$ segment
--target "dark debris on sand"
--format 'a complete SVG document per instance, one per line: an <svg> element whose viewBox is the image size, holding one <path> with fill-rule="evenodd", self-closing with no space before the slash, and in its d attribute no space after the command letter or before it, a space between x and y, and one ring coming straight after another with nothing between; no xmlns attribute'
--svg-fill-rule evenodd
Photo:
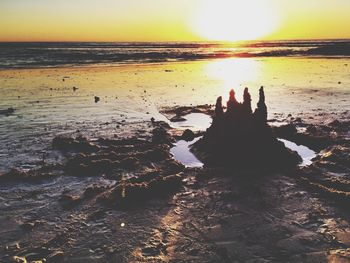
<svg viewBox="0 0 350 263"><path fill-rule="evenodd" d="M298 144L305 145L314 150L319 152L317 157L313 159L313 163L309 166L304 168L299 171L298 176L302 185L319 196L339 207L348 208L350 204L350 142L349 137L350 125L349 121L341 121L335 120L325 124L320 124L316 125L310 124L300 123L304 129L303 133L298 130L298 125L292 123L278 127L274 127L273 130L278 137L290 140Z"/></svg>
<svg viewBox="0 0 350 263"><path fill-rule="evenodd" d="M301 170L299 176L302 184L329 202L339 207L341 207L347 210L350 205L350 144L344 144L342 145L336 145L330 146L320 152L318 156L314 159L313 164Z"/></svg>
<svg viewBox="0 0 350 263"><path fill-rule="evenodd" d="M169 107L166 107L161 110L161 113L168 117L171 122L178 122L186 120L183 116L187 115L191 113L201 113L206 114L210 116L214 116L214 109L213 105L205 104L204 105L190 106Z"/></svg>
<svg viewBox="0 0 350 263"><path fill-rule="evenodd" d="M1 190L0 217L0 262L209 262L345 262L350 259L350 227L348 213L350 191L349 168L350 147L347 140L348 126L342 122L333 122L326 125L308 125L299 121L286 126L270 128L266 123L267 112L262 89L257 109L254 113L250 105L250 95L246 89L243 103L236 102L233 92L225 112L221 100L217 101L216 109L208 105L167 110L169 115L175 115L179 118L188 113L197 112L207 113L214 117L213 123L194 150L202 160L216 165L198 169L187 168L173 159L169 151L175 140L171 128L164 123L153 120L143 131L148 133L147 137L134 136L126 138L101 138L93 140L82 137L57 137L53 140L52 149L62 152L66 159L64 163L54 166L46 166L30 171L13 170L0 176L2 189L9 183L12 188ZM299 158L278 143L276 137L302 143L320 152L311 165L303 168L297 166ZM59 177L74 179L71 185L56 185ZM178 138L191 140L198 135L188 131ZM40 187L35 190L24 190L37 182ZM223 157L224 162L217 166L218 156ZM274 169L273 164L290 169ZM51 185L52 190L44 190L45 184ZM77 186L80 181L86 183L81 187ZM298 129L303 123L304 133ZM231 165L242 166L237 170Z"/></svg>

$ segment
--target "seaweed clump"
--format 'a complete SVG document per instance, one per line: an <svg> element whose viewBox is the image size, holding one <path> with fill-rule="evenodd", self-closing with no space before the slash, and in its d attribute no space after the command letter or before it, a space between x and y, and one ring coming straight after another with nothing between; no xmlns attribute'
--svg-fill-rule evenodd
<svg viewBox="0 0 350 263"><path fill-rule="evenodd" d="M267 121L267 107L265 103L265 96L263 86L259 91L259 100L254 113L251 106L251 96L247 88L245 87L242 104L236 100L234 90L231 91L225 112L222 103L222 97L217 98L212 125L208 128L201 140L194 144L192 151L208 166L228 166L231 168L260 168L275 169L295 167L301 160L300 156L296 153L286 148L284 144L277 139Z"/></svg>

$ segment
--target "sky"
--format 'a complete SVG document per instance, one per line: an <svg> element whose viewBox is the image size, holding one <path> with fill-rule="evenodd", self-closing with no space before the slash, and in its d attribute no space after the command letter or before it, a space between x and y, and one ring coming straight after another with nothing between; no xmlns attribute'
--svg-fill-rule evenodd
<svg viewBox="0 0 350 263"><path fill-rule="evenodd" d="M0 0L0 41L199 41L214 40L231 41L265 39L325 39L350 38L350 0L202 0L178 0L174 1L166 0Z"/></svg>

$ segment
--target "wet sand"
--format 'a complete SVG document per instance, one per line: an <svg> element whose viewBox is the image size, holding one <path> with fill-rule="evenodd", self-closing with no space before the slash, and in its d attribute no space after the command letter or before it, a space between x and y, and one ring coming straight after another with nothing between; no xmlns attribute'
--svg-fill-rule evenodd
<svg viewBox="0 0 350 263"><path fill-rule="evenodd" d="M347 191L349 167L346 163L346 155L338 155L344 159L336 163L326 158L333 155L321 153L322 162L315 161L313 165L293 171L269 173L254 170L237 172L216 168L186 168L172 159L169 149L175 141L171 134L177 132L164 123L143 123L146 140L138 138L122 139L101 139L88 142L79 139L73 148L62 143L60 149L67 159L60 167L43 166L40 170L27 173L12 172L10 176L1 177L2 215L0 219L1 229L1 255L5 262L15 257L37 260L45 258L50 262L135 262L256 262L341 262L348 257L349 236L348 207L350 200L346 195L341 203L336 195L325 195L321 188L313 188L303 180L315 180L308 172L318 168L318 183L325 183L330 190L329 172L337 173L337 179L343 178L343 185L333 180L333 190L343 186L343 193ZM169 185L151 186L151 182L160 178L174 178L178 178ZM112 166L105 170L107 162ZM80 166L84 162L88 167Z"/></svg>
<svg viewBox="0 0 350 263"><path fill-rule="evenodd" d="M279 123L286 123L290 120L300 118L310 123L329 122L335 119L346 121L349 117L350 100L348 66L348 59L282 58L240 58L220 60L138 65L122 65L114 67L82 68L62 68L22 70L0 70L0 109L15 108L14 113L7 116L0 115L0 141L3 146L0 150L0 170L5 171L14 166L34 167L36 162L40 162L43 155L50 155L46 150L54 136L58 134L80 134L90 137L117 135L121 137L127 133L123 128L124 123L150 120L152 116L157 120L166 120L158 113L165 107L211 104L213 99L221 95L225 96L232 87L236 88L237 98L241 97L245 86L249 87L253 97L252 105L255 105L259 87L264 85L270 114L269 119L275 120ZM94 96L101 98L99 102L95 104Z"/></svg>
<svg viewBox="0 0 350 263"><path fill-rule="evenodd" d="M1 108L15 107L14 114L0 117L2 151L1 167L5 174L0 177L0 216L0 260L6 262L25 258L30 261L47 259L47 262L330 262L345 262L349 259L350 233L348 208L350 203L349 172L349 77L345 69L347 60L287 59L275 59L241 60L239 65L246 70L253 65L259 73L253 80L224 70L233 60L224 60L219 65L207 61L107 68L92 68L1 71L2 98ZM264 85L268 100L269 118L278 137L304 145L320 154L311 165L287 172L268 173L261 171L234 172L219 168L196 168L186 167L172 158L171 149L186 128L190 128L200 137L200 127L185 127L167 120L180 112L178 106L193 106L194 111L212 114L211 106L195 107L197 105L210 104L217 95L225 94L232 85L249 86L254 96L260 85ZM67 136L74 139L52 141L56 136ZM218 73L210 67L221 68ZM95 104L94 96L101 100ZM88 137L86 141L78 136Z"/></svg>

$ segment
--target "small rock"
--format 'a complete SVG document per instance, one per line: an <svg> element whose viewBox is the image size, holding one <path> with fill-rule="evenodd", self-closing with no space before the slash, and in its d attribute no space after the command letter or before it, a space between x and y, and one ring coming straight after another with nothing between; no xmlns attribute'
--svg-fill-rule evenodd
<svg viewBox="0 0 350 263"><path fill-rule="evenodd" d="M186 129L183 133L181 137L183 140L188 141L192 141L195 137L195 135L192 130L188 129Z"/></svg>
<svg viewBox="0 0 350 263"><path fill-rule="evenodd" d="M184 117L177 115L173 117L169 120L172 122L179 122L186 121L186 119Z"/></svg>
<svg viewBox="0 0 350 263"><path fill-rule="evenodd" d="M169 135L164 127L156 127L152 132L152 142L155 143L165 143L167 144L171 142L172 141L172 137Z"/></svg>

